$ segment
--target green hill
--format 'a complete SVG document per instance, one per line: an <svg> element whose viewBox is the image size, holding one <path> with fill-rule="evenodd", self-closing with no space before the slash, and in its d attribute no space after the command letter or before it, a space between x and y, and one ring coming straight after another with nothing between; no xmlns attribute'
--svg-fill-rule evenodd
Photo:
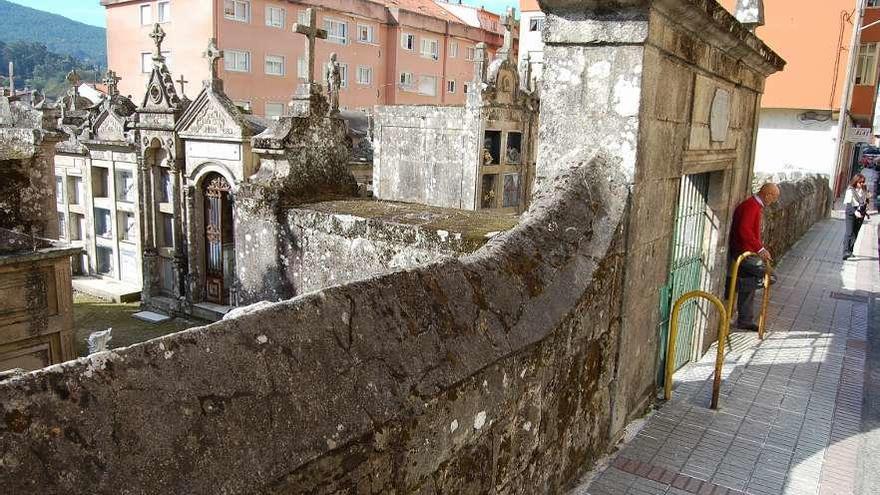
<svg viewBox="0 0 880 495"><path fill-rule="evenodd" d="M81 60L86 65L106 66L106 29L88 25L74 21L62 16L26 7L3 0L0 0L0 41L8 43L18 41L39 43L45 45L48 51L63 55L69 55ZM0 73L6 74L5 66L0 69ZM68 0L72 1L97 1L95 0Z"/></svg>

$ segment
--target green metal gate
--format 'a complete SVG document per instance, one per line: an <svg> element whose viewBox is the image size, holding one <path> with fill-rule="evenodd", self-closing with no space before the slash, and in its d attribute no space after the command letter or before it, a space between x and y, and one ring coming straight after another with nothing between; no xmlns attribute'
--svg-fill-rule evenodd
<svg viewBox="0 0 880 495"><path fill-rule="evenodd" d="M671 306L680 296L690 291L701 289L705 263L705 232L707 221L707 200L709 181L709 173L682 176L676 214L674 235L672 241L669 273L667 279L667 284L661 292L661 356L659 373L661 385L663 381ZM700 326L702 317L698 300L692 300L684 305L681 310L675 356L675 369L679 368L691 360L697 340L697 330Z"/></svg>

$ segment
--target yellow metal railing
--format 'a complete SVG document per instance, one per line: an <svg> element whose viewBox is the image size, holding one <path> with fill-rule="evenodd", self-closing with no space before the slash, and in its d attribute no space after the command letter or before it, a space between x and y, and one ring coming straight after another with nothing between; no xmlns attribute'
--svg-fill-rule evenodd
<svg viewBox="0 0 880 495"><path fill-rule="evenodd" d="M674 303L670 320L669 337L667 352L664 389L664 396L666 400L670 400L672 393L675 349L678 326L678 322L680 309L683 304L693 298L703 298L709 300L716 308L720 314L718 333L718 339L711 409L718 409L718 398L720 390L721 374L724 358L724 346L729 330L729 321L728 312L720 299L714 295L704 291L696 290L685 293Z"/></svg>
<svg viewBox="0 0 880 495"><path fill-rule="evenodd" d="M741 262L751 256L759 256L758 254L750 251L746 251L737 258L731 267L731 271L729 279L727 308L727 314L732 317L733 313L733 306L736 299L736 287L738 279L738 273ZM763 341L767 310L770 298L770 283L772 267L769 262L765 263L764 288L761 310L758 322L758 338Z"/></svg>

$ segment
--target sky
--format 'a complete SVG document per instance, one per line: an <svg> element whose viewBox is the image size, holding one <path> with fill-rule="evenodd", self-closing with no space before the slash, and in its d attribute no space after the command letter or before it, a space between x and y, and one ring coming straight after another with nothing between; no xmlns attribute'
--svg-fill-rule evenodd
<svg viewBox="0 0 880 495"><path fill-rule="evenodd" d="M58 14L83 23L101 27L105 27L104 8L100 6L99 0L7 0L14 3ZM488 10L498 13L503 13L508 6L518 8L518 0L462 0L465 5L482 6Z"/></svg>

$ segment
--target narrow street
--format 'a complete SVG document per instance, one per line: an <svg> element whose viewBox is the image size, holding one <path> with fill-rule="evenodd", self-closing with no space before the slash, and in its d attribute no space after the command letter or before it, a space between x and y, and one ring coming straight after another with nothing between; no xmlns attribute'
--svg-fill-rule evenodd
<svg viewBox="0 0 880 495"><path fill-rule="evenodd" d="M832 218L815 225L777 265L778 282L774 287L769 313L768 334L762 343L754 333L734 333L725 363L719 411L709 410L715 354L714 348L698 362L687 365L676 373L674 397L650 416L640 431L596 472L584 479L571 495L640 494L880 494L880 305L875 298L879 284L876 217L862 227L854 259L841 261L843 225L839 211Z"/></svg>

